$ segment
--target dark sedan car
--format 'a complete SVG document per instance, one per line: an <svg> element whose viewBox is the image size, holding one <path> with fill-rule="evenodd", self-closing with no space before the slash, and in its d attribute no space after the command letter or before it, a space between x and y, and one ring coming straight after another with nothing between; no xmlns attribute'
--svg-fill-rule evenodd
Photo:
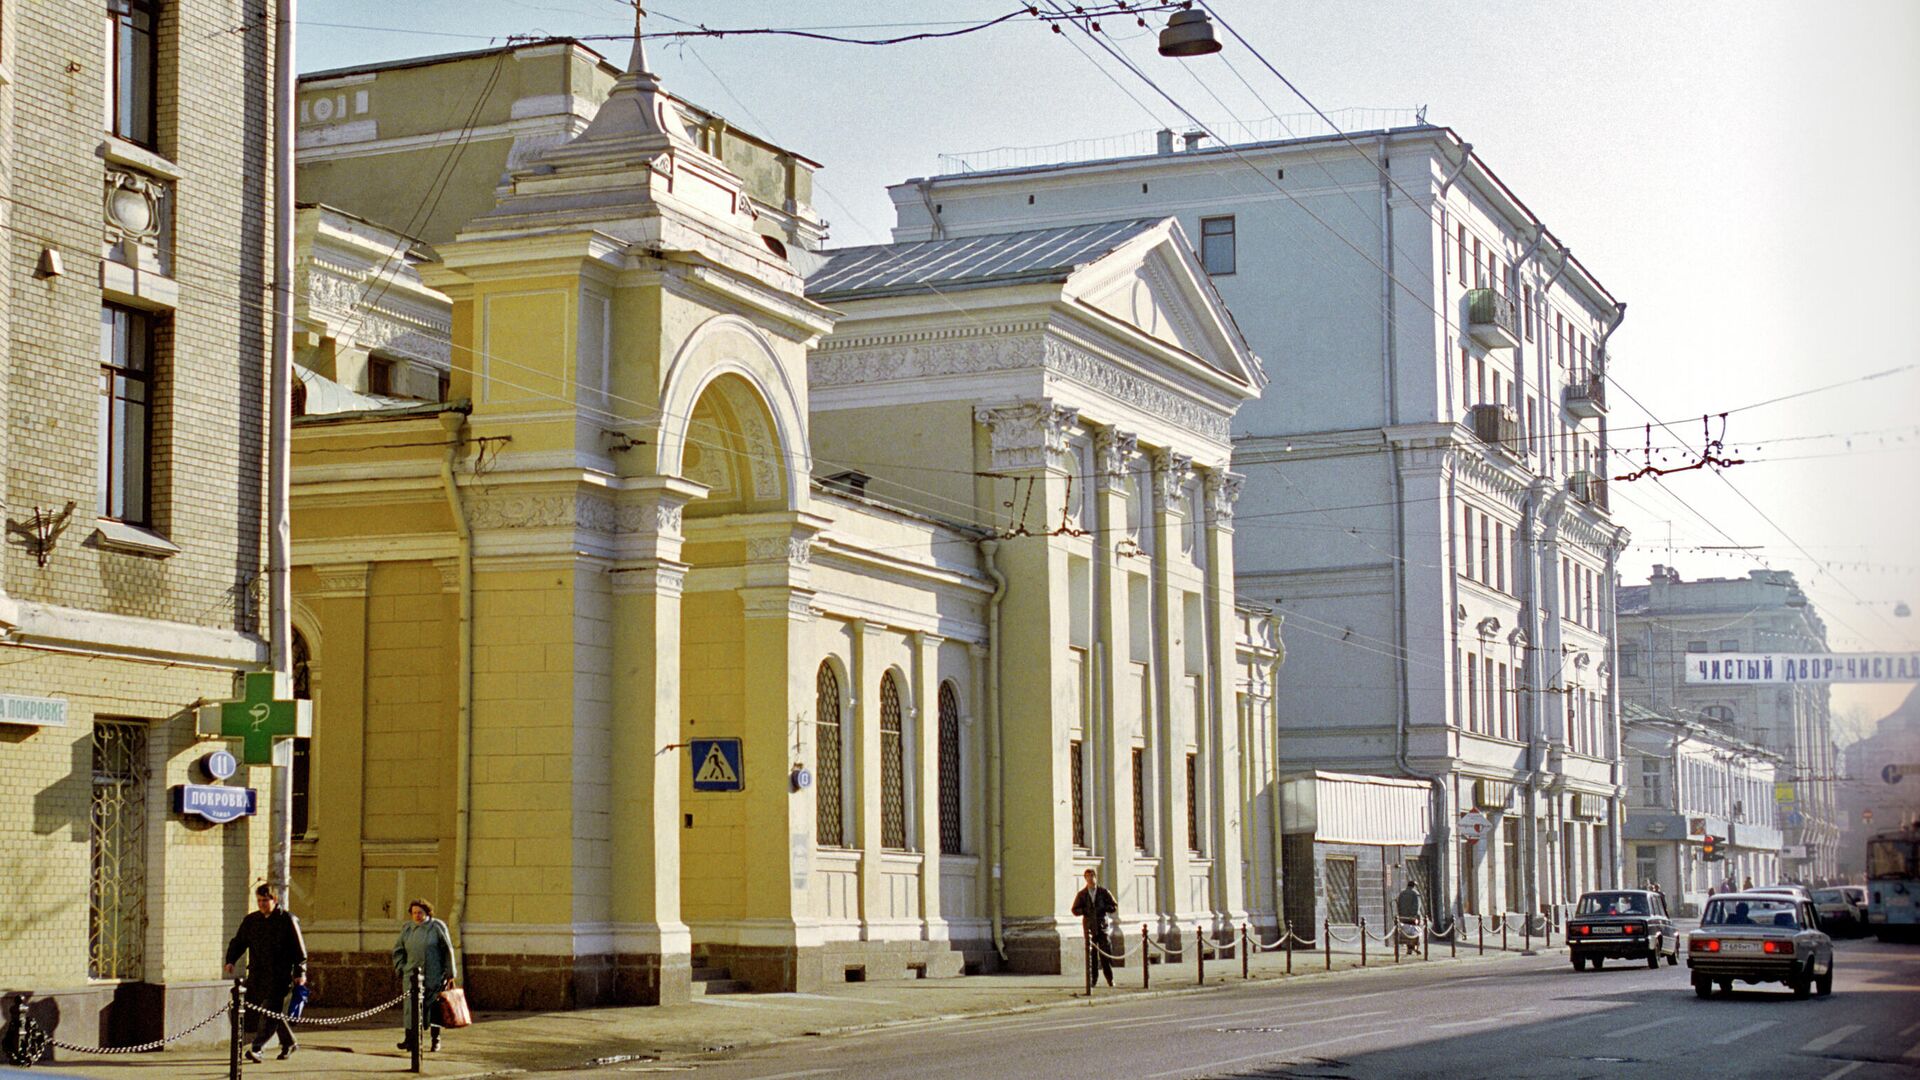
<svg viewBox="0 0 1920 1080"><path fill-rule="evenodd" d="M1574 969L1582 972L1590 961L1597 971L1607 959L1644 960L1650 968L1657 968L1663 955L1671 966L1678 963L1679 938L1668 914L1663 894L1641 890L1608 890L1583 893L1567 924L1567 939Z"/></svg>
<svg viewBox="0 0 1920 1080"><path fill-rule="evenodd" d="M1700 927L1689 935L1688 963L1696 994L1709 997L1716 985L1723 993L1730 992L1734 983L1782 982L1800 998L1816 992L1823 996L1831 992L1833 977L1833 951L1830 937L1822 931L1811 900L1759 892L1722 894L1711 899L1703 912Z"/></svg>

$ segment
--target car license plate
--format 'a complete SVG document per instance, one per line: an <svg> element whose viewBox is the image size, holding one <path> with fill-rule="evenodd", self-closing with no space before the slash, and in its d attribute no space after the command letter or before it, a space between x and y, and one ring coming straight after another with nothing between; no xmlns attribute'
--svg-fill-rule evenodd
<svg viewBox="0 0 1920 1080"><path fill-rule="evenodd" d="M1594 928L1595 934L1618 934L1623 932L1622 928L1610 926L1599 926Z"/></svg>
<svg viewBox="0 0 1920 1080"><path fill-rule="evenodd" d="M1720 950L1724 953L1758 953L1762 951L1762 943L1751 941L1724 941Z"/></svg>

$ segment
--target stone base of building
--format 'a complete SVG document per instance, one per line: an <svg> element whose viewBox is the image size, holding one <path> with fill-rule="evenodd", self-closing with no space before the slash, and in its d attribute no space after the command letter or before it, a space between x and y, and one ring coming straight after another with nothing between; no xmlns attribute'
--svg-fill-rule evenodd
<svg viewBox="0 0 1920 1080"><path fill-rule="evenodd" d="M892 940L832 942L817 947L757 946L716 943L695 945L695 966L723 968L731 979L745 982L753 992L811 991L833 983L956 977L966 973L970 965L983 965L992 954L990 945L981 941L970 951L965 942Z"/></svg>
<svg viewBox="0 0 1920 1080"><path fill-rule="evenodd" d="M223 981L160 983L135 982L0 994L0 1017L11 1017L15 1001L24 996L28 1001L28 1014L41 1029L59 1041L81 1046L120 1047L135 1046L183 1032L224 1008L230 1001L231 983ZM169 1045L187 1047L225 1044L230 1034L225 1018L205 1026ZM50 1062L90 1060L85 1056L56 1050L46 1060Z"/></svg>
<svg viewBox="0 0 1920 1080"><path fill-rule="evenodd" d="M615 1005L679 1004L691 999L691 961L687 955L631 954L594 954L575 956L469 953L459 979L473 1008L490 1010L547 1011ZM309 955L309 980L315 999L331 1005L370 1007L401 993L400 981L393 969L390 955L370 952L316 952Z"/></svg>

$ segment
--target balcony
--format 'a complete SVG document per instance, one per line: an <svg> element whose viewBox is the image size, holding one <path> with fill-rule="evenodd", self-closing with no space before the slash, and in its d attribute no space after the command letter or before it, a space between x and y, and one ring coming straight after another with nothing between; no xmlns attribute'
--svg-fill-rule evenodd
<svg viewBox="0 0 1920 1080"><path fill-rule="evenodd" d="M1511 408L1495 404L1475 405L1471 411L1472 428L1477 438L1503 452L1515 460L1524 460L1526 456L1526 446L1517 416Z"/></svg>
<svg viewBox="0 0 1920 1080"><path fill-rule="evenodd" d="M1519 341L1518 311L1512 300L1493 289L1481 288L1467 291L1469 333L1473 340L1484 348L1501 349L1518 347Z"/></svg>
<svg viewBox="0 0 1920 1080"><path fill-rule="evenodd" d="M1584 377L1578 377L1564 388L1563 403L1566 410L1571 415L1586 419L1598 418L1607 410L1604 376L1598 370Z"/></svg>
<svg viewBox="0 0 1920 1080"><path fill-rule="evenodd" d="M1607 479L1587 471L1577 471L1568 476L1568 488L1574 499L1596 508L1604 513L1611 511L1607 493Z"/></svg>

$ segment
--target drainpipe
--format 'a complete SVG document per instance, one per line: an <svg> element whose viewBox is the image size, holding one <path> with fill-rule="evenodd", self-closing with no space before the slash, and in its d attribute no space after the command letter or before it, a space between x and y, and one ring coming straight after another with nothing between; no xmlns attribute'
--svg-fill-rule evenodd
<svg viewBox="0 0 1920 1080"><path fill-rule="evenodd" d="M1571 264L1572 258L1570 246L1562 244L1560 248L1561 252L1561 259L1558 267L1542 288L1542 296L1545 297L1559 280Z"/></svg>
<svg viewBox="0 0 1920 1080"><path fill-rule="evenodd" d="M987 727L988 757L988 855L991 875L988 892L992 943L997 956L1004 964L1006 956L1003 928L1004 894L1003 861L1003 779L1000 682L1001 604L1007 590L1007 579L997 567L995 557L999 544L996 540L981 540L980 545L984 569L996 585L988 602Z"/></svg>
<svg viewBox="0 0 1920 1080"><path fill-rule="evenodd" d="M290 579L290 448L293 305L292 284L294 250L295 38L296 0L278 0L275 14L273 273L270 354L267 509L269 547L267 568L269 607L267 632L270 668L278 676L292 675ZM290 898L292 768L275 765L269 879L284 900Z"/></svg>
<svg viewBox="0 0 1920 1080"><path fill-rule="evenodd" d="M945 239L943 224L931 196L933 180L929 179L921 179L915 185L928 215L930 234L930 239Z"/></svg>
<svg viewBox="0 0 1920 1080"><path fill-rule="evenodd" d="M1616 809L1623 798L1624 778L1621 774L1624 746L1618 685L1617 655L1618 651L1617 610L1613 603L1605 605L1607 619L1606 636L1608 709L1613 743L1610 767L1615 809L1609 820L1611 866L1618 882L1622 871L1623 843L1621 823L1623 819ZM1629 539L1628 529L1620 525L1608 546L1606 560L1607 581L1611 587L1610 595L1618 595L1616 578L1618 558ZM1617 327L1620 316L1614 321Z"/></svg>
<svg viewBox="0 0 1920 1080"><path fill-rule="evenodd" d="M465 444L465 413L451 411L440 413L440 421L450 441L439 472L458 541L458 624L456 762L455 881L449 916L460 968L465 969L464 928L469 874L473 655L473 538L455 479L454 466Z"/></svg>
<svg viewBox="0 0 1920 1080"><path fill-rule="evenodd" d="M1529 924L1542 905L1540 885L1540 862L1542 842L1539 826L1539 779L1542 768L1543 732L1544 726L1541 705L1544 659L1536 643L1543 643L1545 637L1539 630L1541 615L1539 562L1533 539L1544 489L1542 481L1536 481L1528 489L1522 509L1521 528L1526 550L1526 582L1522 605L1527 614L1525 629L1527 640L1526 652L1527 718L1530 733L1527 740L1526 827L1527 833L1526 898L1531 908L1525 914Z"/></svg>
<svg viewBox="0 0 1920 1080"><path fill-rule="evenodd" d="M1461 152L1460 160L1443 180L1438 190L1438 195L1443 198L1465 169L1471 160L1473 149L1473 144L1464 141L1459 144Z"/></svg>
<svg viewBox="0 0 1920 1080"><path fill-rule="evenodd" d="M1284 823L1281 775L1280 731L1277 706L1279 670L1285 659L1285 646L1280 632L1284 617L1276 614L1274 618L1274 638L1277 651L1270 668L1267 708L1271 719L1273 735L1271 755L1272 775L1269 787L1272 821L1270 832L1273 884L1276 920L1276 930L1285 925L1283 858Z"/></svg>

